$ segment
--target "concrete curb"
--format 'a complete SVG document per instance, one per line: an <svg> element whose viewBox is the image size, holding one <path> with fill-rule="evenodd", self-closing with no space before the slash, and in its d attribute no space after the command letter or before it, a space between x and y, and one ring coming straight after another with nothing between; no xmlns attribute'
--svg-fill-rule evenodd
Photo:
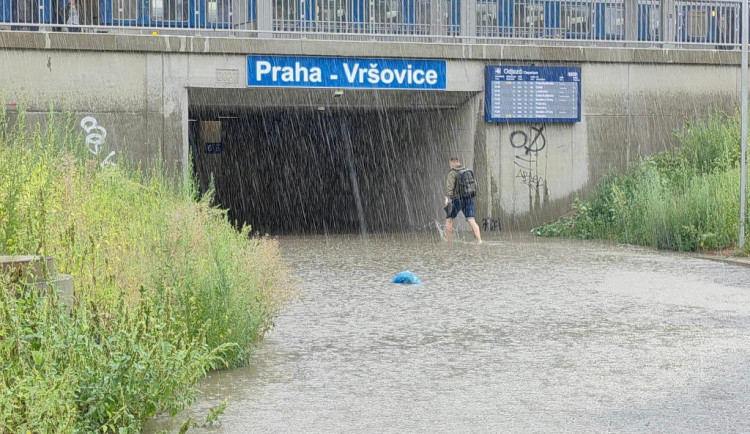
<svg viewBox="0 0 750 434"><path fill-rule="evenodd" d="M715 255L701 254L691 254L690 257L724 263L731 265L741 266L750 268L750 258L731 257Z"/></svg>

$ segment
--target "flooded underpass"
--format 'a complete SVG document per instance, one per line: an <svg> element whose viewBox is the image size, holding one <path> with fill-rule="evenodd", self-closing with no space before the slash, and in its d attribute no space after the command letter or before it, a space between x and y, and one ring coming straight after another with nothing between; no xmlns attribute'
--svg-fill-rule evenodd
<svg viewBox="0 0 750 434"><path fill-rule="evenodd" d="M285 257L300 285L301 295L279 317L274 330L258 348L249 367L209 374L197 403L174 421L164 417L151 421L145 431L176 430L188 415L200 421L209 408L227 399L227 408L219 423L204 432L742 432L750 431L750 269L647 249L590 242L541 239L528 235L506 234L478 246L460 241L448 246L435 236L291 237L280 239ZM413 270L425 283L416 287L389 284L394 274L405 269Z"/></svg>
<svg viewBox="0 0 750 434"><path fill-rule="evenodd" d="M213 181L217 203L228 210L233 220L250 224L255 231L263 233L334 233L368 231L394 231L411 230L435 218L435 209L441 198L441 180L435 176L447 163L441 159L435 144L439 139L431 133L430 123L445 122L450 112L397 111L381 112L369 110L321 111L314 109L268 109L261 111L247 111L236 117L200 122L206 130L213 123L221 122L221 161L216 156L196 153L196 165L204 192Z"/></svg>
<svg viewBox="0 0 750 434"><path fill-rule="evenodd" d="M225 92L196 88L191 94L190 123L190 145L193 167L203 193L213 188L215 204L229 210L229 217L238 224L249 224L255 232L265 234L315 234L413 231L433 226L444 214L442 201L449 157L457 156L468 162L474 154L476 126L480 121L475 94L464 92L385 92L358 90L307 89L277 90L259 89Z"/></svg>

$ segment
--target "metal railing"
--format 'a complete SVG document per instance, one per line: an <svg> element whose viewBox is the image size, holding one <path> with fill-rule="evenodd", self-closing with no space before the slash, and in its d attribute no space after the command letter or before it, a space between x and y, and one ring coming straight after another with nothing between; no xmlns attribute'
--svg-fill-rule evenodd
<svg viewBox="0 0 750 434"><path fill-rule="evenodd" d="M459 35L460 24L458 20L458 0L412 0L405 2L398 0L365 1L349 0L322 0L303 2L299 0L273 0L272 16L273 30L285 32L396 35Z"/></svg>
<svg viewBox="0 0 750 434"><path fill-rule="evenodd" d="M346 40L405 40L418 41L501 43L505 42L589 45L642 45L732 49L740 47L740 0L379 0L0 0L0 30L25 30L126 33L152 32L186 34L214 34L218 36L300 38Z"/></svg>

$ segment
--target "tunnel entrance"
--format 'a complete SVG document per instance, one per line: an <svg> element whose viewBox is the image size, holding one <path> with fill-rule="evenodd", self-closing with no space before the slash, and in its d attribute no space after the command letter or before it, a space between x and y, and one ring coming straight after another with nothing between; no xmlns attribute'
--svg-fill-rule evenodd
<svg viewBox="0 0 750 434"><path fill-rule="evenodd" d="M249 224L254 232L265 234L301 234L411 231L426 227L442 216L442 186L448 158L458 139L455 107L421 108L265 107L238 108L190 106L190 140L194 168L202 194L214 187L215 203L228 211L230 219L237 225Z"/></svg>

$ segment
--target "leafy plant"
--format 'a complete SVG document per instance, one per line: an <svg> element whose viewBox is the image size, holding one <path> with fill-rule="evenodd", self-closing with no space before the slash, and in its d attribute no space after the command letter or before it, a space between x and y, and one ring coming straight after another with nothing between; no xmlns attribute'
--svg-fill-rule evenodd
<svg viewBox="0 0 750 434"><path fill-rule="evenodd" d="M0 254L34 254L54 256L60 272L74 275L76 304L68 314L54 292L42 293L6 279L0 281L0 432L139 432L142 420L161 412L175 414L192 402L196 384L208 370L245 364L254 345L272 327L273 319L290 295L289 287L277 244L273 240L250 238L249 229L237 230L227 221L226 213L211 206L210 196L198 198L193 182L177 184L158 162L146 172L121 161L115 168L103 168L89 153L70 116L49 115L45 128L27 129L24 111L11 123L6 112L0 114Z"/></svg>
<svg viewBox="0 0 750 434"><path fill-rule="evenodd" d="M689 123L677 136L682 144L680 148L646 157L622 174L612 174L604 178L587 200L576 199L573 206L574 216L535 229L536 235L608 239L624 243L648 245L659 248L684 251L722 249L732 246L738 233L739 197L738 187L740 151L739 147L740 129L738 117L719 113L706 120Z"/></svg>

